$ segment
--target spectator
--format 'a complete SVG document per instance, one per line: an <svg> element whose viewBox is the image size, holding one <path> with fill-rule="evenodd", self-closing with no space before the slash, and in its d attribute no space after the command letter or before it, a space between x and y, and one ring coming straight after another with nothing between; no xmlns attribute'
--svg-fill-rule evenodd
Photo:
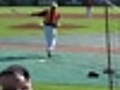
<svg viewBox="0 0 120 90"><path fill-rule="evenodd" d="M32 90L32 86L30 76L28 71L23 67L19 65L11 65L11 66L7 68L1 72L0 73L0 85L2 88L2 90Z"/></svg>

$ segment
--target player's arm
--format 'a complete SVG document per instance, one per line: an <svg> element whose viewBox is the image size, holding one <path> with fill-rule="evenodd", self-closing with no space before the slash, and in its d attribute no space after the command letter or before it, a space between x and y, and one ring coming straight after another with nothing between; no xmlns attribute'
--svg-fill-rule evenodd
<svg viewBox="0 0 120 90"><path fill-rule="evenodd" d="M31 16L36 16L40 17L41 16L45 16L47 12L45 9L44 11L35 13L32 13Z"/></svg>
<svg viewBox="0 0 120 90"><path fill-rule="evenodd" d="M59 20L61 18L61 14L59 12L58 17Z"/></svg>

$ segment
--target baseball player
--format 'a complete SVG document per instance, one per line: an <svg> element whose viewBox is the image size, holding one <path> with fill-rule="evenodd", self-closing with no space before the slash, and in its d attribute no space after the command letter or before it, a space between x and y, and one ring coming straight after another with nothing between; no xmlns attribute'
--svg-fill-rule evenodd
<svg viewBox="0 0 120 90"><path fill-rule="evenodd" d="M92 17L92 8L94 1L95 0L86 0L85 4L86 2L86 15L88 18Z"/></svg>
<svg viewBox="0 0 120 90"><path fill-rule="evenodd" d="M60 14L57 8L58 8L58 4L56 2L52 2L52 4L49 9L46 9L38 13L33 13L32 16L37 16L41 17L41 15L44 19L44 23L43 21L44 25L44 29L46 40L46 48L47 54L49 58L51 57L51 53L54 49L56 45L56 40L57 32L58 22L60 18Z"/></svg>
<svg viewBox="0 0 120 90"><path fill-rule="evenodd" d="M18 65L11 65L11 66L7 68L1 72L0 73L0 85L2 88L2 90L32 90L32 86L29 73L25 68Z"/></svg>

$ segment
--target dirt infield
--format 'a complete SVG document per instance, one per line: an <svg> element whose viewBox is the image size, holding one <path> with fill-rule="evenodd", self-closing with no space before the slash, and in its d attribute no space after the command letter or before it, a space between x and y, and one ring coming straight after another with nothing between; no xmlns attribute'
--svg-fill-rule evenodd
<svg viewBox="0 0 120 90"><path fill-rule="evenodd" d="M99 53L105 53L107 51L105 47L99 47L89 46L75 45L57 45L56 50L56 51L65 52L74 52L75 53L80 52L84 52ZM0 48L5 49L11 50L9 49L18 50L33 51L44 51L45 50L45 46L41 44L31 44L27 43L29 44L18 43L20 44L16 43L0 43ZM120 53L120 47L115 47L117 48L111 48L111 52L115 54Z"/></svg>

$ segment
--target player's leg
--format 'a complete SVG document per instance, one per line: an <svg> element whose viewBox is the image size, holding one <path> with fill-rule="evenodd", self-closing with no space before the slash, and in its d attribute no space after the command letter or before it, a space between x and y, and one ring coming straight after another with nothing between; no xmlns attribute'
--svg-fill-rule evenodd
<svg viewBox="0 0 120 90"><path fill-rule="evenodd" d="M54 50L56 46L56 45L57 37L56 39L57 35L57 29L53 27L52 26L52 31L51 44L51 50Z"/></svg>
<svg viewBox="0 0 120 90"><path fill-rule="evenodd" d="M46 44L46 49L48 57L51 57L51 53L52 49L51 50L52 38L52 30L51 26L45 26L45 32Z"/></svg>
<svg viewBox="0 0 120 90"><path fill-rule="evenodd" d="M51 53L54 49L56 45L56 35L57 33L56 28L55 28L51 26L45 26L45 31L46 41L46 45L48 56L49 57L51 57Z"/></svg>

